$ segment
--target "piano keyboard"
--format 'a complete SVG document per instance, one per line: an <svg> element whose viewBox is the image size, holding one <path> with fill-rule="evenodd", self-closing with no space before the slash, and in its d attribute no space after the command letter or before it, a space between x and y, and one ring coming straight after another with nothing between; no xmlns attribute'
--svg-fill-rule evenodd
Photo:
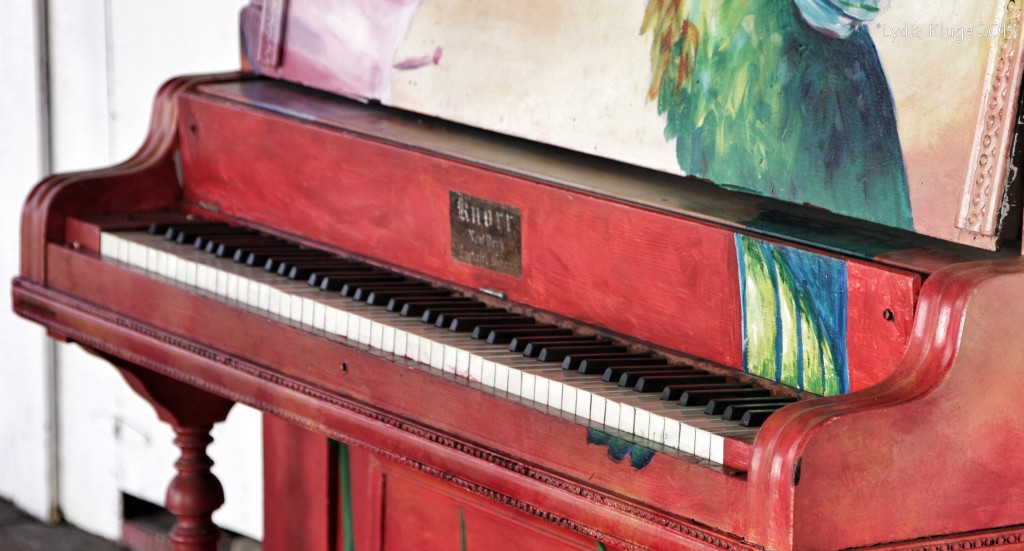
<svg viewBox="0 0 1024 551"><path fill-rule="evenodd" d="M604 338L580 335L569 329L546 324L365 263L297 245L247 229L203 221L190 221L177 224L153 224L148 231L112 231L100 233L100 255L176 282L387 353L405 357L454 376L468 379L487 389L559 410L595 425L610 428L722 465L728 439L749 447L767 416L796 399L771 395L768 390L689 366L674 364L649 352L638 352Z"/></svg>

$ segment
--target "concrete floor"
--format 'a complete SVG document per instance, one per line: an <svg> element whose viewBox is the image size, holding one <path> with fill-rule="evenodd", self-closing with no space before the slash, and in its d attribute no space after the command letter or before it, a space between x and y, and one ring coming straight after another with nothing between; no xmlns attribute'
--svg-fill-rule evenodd
<svg viewBox="0 0 1024 551"><path fill-rule="evenodd" d="M9 502L0 500L0 551L121 551L125 549L114 543L81 531L65 523L49 526L22 513Z"/></svg>

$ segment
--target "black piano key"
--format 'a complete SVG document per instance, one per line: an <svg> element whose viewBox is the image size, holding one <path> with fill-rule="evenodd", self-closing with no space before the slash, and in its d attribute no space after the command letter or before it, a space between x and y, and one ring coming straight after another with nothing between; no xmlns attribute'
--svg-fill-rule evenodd
<svg viewBox="0 0 1024 551"><path fill-rule="evenodd" d="M306 279L313 271L344 267L348 265L350 261L333 256L329 256L307 258L303 257L299 257L292 260L287 260L281 261L277 267L276 274L287 277L291 274L293 268L298 267L304 270L305 274L301 275L301 279ZM296 278L299 278L301 272L295 271Z"/></svg>
<svg viewBox="0 0 1024 551"><path fill-rule="evenodd" d="M529 345L536 343L551 343L558 342L567 344L574 343L587 343L597 341L596 337L589 336L571 335L551 335L529 336L514 337L509 343L509 352L524 352ZM603 342L609 342L605 340Z"/></svg>
<svg viewBox="0 0 1024 551"><path fill-rule="evenodd" d="M377 292L396 291L403 291L407 294L414 294L421 291L428 293L423 296L445 296L448 292L431 286L424 282L408 280L398 280L388 281L369 281L361 283L353 282L343 286L341 293L344 297L348 287L354 289L349 296L357 301L367 301L373 293ZM386 304L386 299L381 304Z"/></svg>
<svg viewBox="0 0 1024 551"><path fill-rule="evenodd" d="M778 408L767 408L747 410L742 417L739 424L745 427L760 427L767 419L771 415L781 408L781 406Z"/></svg>
<svg viewBox="0 0 1024 551"><path fill-rule="evenodd" d="M292 280L307 280L314 273L334 270L339 271L361 265L345 259L332 259L319 262L319 267L315 263L301 264L297 263L292 265L287 272L287 277Z"/></svg>
<svg viewBox="0 0 1024 551"><path fill-rule="evenodd" d="M360 286L376 283L397 283L407 281L404 277L397 274L386 273L376 270L348 274L338 273L325 273L319 277L319 286L321 290L337 292L343 296L352 296ZM316 281L315 274L311 274L307 282Z"/></svg>
<svg viewBox="0 0 1024 551"><path fill-rule="evenodd" d="M195 238L203 232L234 231L231 226L222 223L204 222L189 222L187 223L177 223L169 225L165 231L164 236L166 240L176 242L180 244L192 244Z"/></svg>
<svg viewBox="0 0 1024 551"><path fill-rule="evenodd" d="M608 351L620 351L624 352L628 349L624 346L609 345L605 346L592 345L590 346L568 346L564 347L552 346L545 346L536 357L540 362L562 362L566 356L573 354L587 353L589 351L597 351L601 350Z"/></svg>
<svg viewBox="0 0 1024 551"><path fill-rule="evenodd" d="M247 259L245 263L250 266L261 266L268 272L277 273L283 263L304 259L327 258L331 256L326 253L301 249L296 249L290 252L277 254L252 253Z"/></svg>
<svg viewBox="0 0 1024 551"><path fill-rule="evenodd" d="M668 369L660 368L639 367L634 369L628 368L608 368L601 378L607 382L617 382L619 386L628 387L635 387L640 379L646 376L673 375L677 376L694 375L693 370L685 367L672 366L668 366ZM678 384L687 384L686 380ZM699 372L698 375L704 375Z"/></svg>
<svg viewBox="0 0 1024 551"><path fill-rule="evenodd" d="M355 277L380 273L368 266L353 266L352 268L341 270L319 271L312 273L306 281L310 286L322 288L324 290L335 291L339 291L343 283L343 277ZM329 278L333 281L325 285L324 280Z"/></svg>
<svg viewBox="0 0 1024 551"><path fill-rule="evenodd" d="M704 412L707 415L722 415L727 407L734 405L748 406L755 405L763 405L786 404L796 402L796 398L775 396L767 397L741 398L719 398L711 400L707 405Z"/></svg>
<svg viewBox="0 0 1024 551"><path fill-rule="evenodd" d="M262 266L266 261L266 257L275 254L280 254L292 251L302 251L296 247L283 244L277 245L255 246L247 246L238 248L232 256L234 261L242 263L246 263L251 266ZM261 254L265 256L260 260L255 259L250 263L248 260L253 253Z"/></svg>
<svg viewBox="0 0 1024 551"><path fill-rule="evenodd" d="M609 382L618 383L624 375L633 374L628 380L632 381L629 386L635 385L637 378L646 374L665 374L667 373L678 374L686 372L693 373L693 369L686 366L660 365L647 366L643 365L626 365L624 366L608 366L604 371L600 372L602 380Z"/></svg>
<svg viewBox="0 0 1024 551"><path fill-rule="evenodd" d="M196 236L192 241L193 247L198 250L205 251L209 253L214 252L216 244L220 240L228 241L240 237L248 238L260 236L250 230L239 228L239 232L232 231L227 233L213 232L204 232Z"/></svg>
<svg viewBox="0 0 1024 551"><path fill-rule="evenodd" d="M769 396L770 392L766 389L757 387L752 387L748 385L738 384L736 388L711 389L703 390L688 390L683 393L678 400L678 404L684 406L706 406L709 401L714 398L732 396L740 397Z"/></svg>
<svg viewBox="0 0 1024 551"><path fill-rule="evenodd" d="M253 233L254 234L237 235L233 234L225 236L212 236L206 239L202 250L210 254L216 254L222 245L226 247L234 247L228 255L233 254L235 249L240 246L247 245L254 246L262 244L267 244L274 243L276 240L270 237Z"/></svg>
<svg viewBox="0 0 1024 551"><path fill-rule="evenodd" d="M429 288L428 284L420 282L415 282L397 274L374 274L363 277L351 277L346 280L339 292L340 295L353 298L357 300L365 300L371 291L400 288Z"/></svg>
<svg viewBox="0 0 1024 551"><path fill-rule="evenodd" d="M475 311L503 311L505 310L491 308L485 304L480 303L480 305L473 304L473 305L458 304L427 308L423 312L420 317L422 323L435 324L438 318L441 314L462 313L472 313Z"/></svg>
<svg viewBox="0 0 1024 551"><path fill-rule="evenodd" d="M456 311L450 312L442 312L435 320L434 325L438 327L448 327L456 319L460 317L467 317L495 319L506 318L519 315L500 308L488 308L483 310L472 310L460 312Z"/></svg>
<svg viewBox="0 0 1024 551"><path fill-rule="evenodd" d="M644 353L628 353L617 356L599 356L583 357L576 355L568 357L563 363L563 369L572 369L574 364L580 374L602 374L609 368L617 367L668 366L667 360L663 358L656 358ZM683 366L675 366L676 369L687 369Z"/></svg>
<svg viewBox="0 0 1024 551"><path fill-rule="evenodd" d="M749 388L750 385L735 383L714 383L711 384L675 385L668 385L663 390L660 399L666 401L678 401L686 391L691 390L742 388Z"/></svg>
<svg viewBox="0 0 1024 551"><path fill-rule="evenodd" d="M456 332L469 332L479 325L486 323L493 325L506 322L510 325L526 323L534 321L533 317L523 316L499 317L498 318L488 317L475 317L473 315L456 317L449 326L449 330Z"/></svg>
<svg viewBox="0 0 1024 551"><path fill-rule="evenodd" d="M553 337L557 336L564 337L572 335L574 331L567 329L554 327L546 328L538 328L528 329L515 329L509 328L493 330L486 338L486 342L490 344L502 344L511 343L512 340L518 337L533 337L546 336Z"/></svg>
<svg viewBox="0 0 1024 551"><path fill-rule="evenodd" d="M650 365L659 365L662 360L661 358L654 358L650 353L636 352L625 352L627 353L609 354L605 353L587 354L577 354L568 356L563 360L562 368L568 370L576 370L583 374L600 374L609 366L599 363L604 360L623 361L637 361L643 364L649 360L657 360L658 362Z"/></svg>
<svg viewBox="0 0 1024 551"><path fill-rule="evenodd" d="M172 224L166 223L154 222L149 225L147 229L147 233L151 235L164 235Z"/></svg>
<svg viewBox="0 0 1024 551"><path fill-rule="evenodd" d="M557 326L545 325L535 323L505 325L492 325L484 324L475 326L471 334L471 338L478 340L485 339L492 331L504 329L517 330L528 330L539 327L553 328L557 328Z"/></svg>
<svg viewBox="0 0 1024 551"><path fill-rule="evenodd" d="M444 299L431 299L426 301L416 300L407 301L395 299L389 302L388 311L397 311L401 316L412 317L421 317L427 309L438 308L457 306L461 306L469 308L486 308L485 304L479 301L475 301L468 297L452 297Z"/></svg>
<svg viewBox="0 0 1024 551"><path fill-rule="evenodd" d="M726 407L721 416L723 420L730 421L740 421L746 412L753 410L777 410L789 404L786 403L777 403L773 404L758 404L742 405L736 404Z"/></svg>
<svg viewBox="0 0 1024 551"><path fill-rule="evenodd" d="M662 375L650 376L642 376L637 379L634 388L637 392L648 393L661 392L666 387L671 384L679 385L686 384L702 384L725 383L728 379L724 376L708 374L704 375L660 376Z"/></svg>
<svg viewBox="0 0 1024 551"><path fill-rule="evenodd" d="M416 290L412 291L396 290L376 290L371 292L365 301L370 305L385 306L394 298L435 297L433 298L451 296L451 292L445 289L431 288L428 290Z"/></svg>
<svg viewBox="0 0 1024 551"><path fill-rule="evenodd" d="M279 245L267 244L262 245L257 244L233 243L218 242L216 248L212 253L219 258L231 258L238 262L243 254L248 254L248 251L256 250L262 247L276 247Z"/></svg>

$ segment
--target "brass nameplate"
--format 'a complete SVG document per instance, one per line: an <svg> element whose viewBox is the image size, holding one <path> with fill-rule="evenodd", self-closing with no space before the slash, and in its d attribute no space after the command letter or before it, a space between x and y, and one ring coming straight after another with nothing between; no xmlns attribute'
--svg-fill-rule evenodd
<svg viewBox="0 0 1024 551"><path fill-rule="evenodd" d="M522 275L521 244L521 209L453 191L450 191L450 209L451 249L453 257L460 262L519 277Z"/></svg>

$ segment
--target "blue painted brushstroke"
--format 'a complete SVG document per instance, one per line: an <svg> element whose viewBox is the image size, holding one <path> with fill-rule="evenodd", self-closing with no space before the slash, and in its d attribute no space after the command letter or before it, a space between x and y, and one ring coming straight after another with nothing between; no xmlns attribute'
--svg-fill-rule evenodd
<svg viewBox="0 0 1024 551"><path fill-rule="evenodd" d="M609 458L618 463L629 457L631 466L638 470L643 469L653 461L655 454L654 450L592 428L588 429L587 438L588 444L607 446Z"/></svg>
<svg viewBox="0 0 1024 551"><path fill-rule="evenodd" d="M743 360L746 371L781 381L785 368L790 367L797 373L800 388L821 394L848 393L849 389L846 338L847 331L848 279L845 261L798 249L769 243L738 234L735 239L742 306ZM750 334L773 335L775 356L774 373L759 372L751 367L760 364L751 355L748 345ZM822 365L823 372L817 377L822 383L820 387L808 388L803 384L807 379L805 349L817 349L817 365ZM787 295L791 296L795 322L791 330L795 335L785 334L782 318L782 305ZM748 296L762 296L767 292L774 300L775 312L758 316L763 300L756 305L748 304ZM783 343L791 337L796 341L796 366L784 366ZM770 274L767 282L748 281L748 273L764 273ZM805 335L800 323L801 314L809 319L810 331Z"/></svg>

